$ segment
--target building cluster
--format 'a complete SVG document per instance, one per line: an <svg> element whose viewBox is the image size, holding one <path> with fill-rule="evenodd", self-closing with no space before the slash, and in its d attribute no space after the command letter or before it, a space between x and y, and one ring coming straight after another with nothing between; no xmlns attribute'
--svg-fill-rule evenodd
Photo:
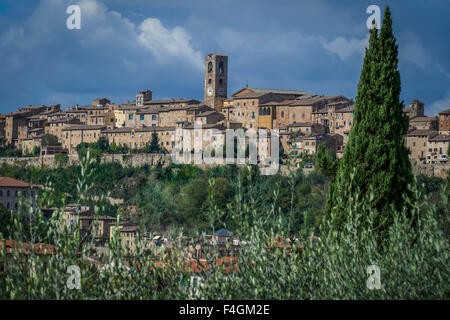
<svg viewBox="0 0 450 320"><path fill-rule="evenodd" d="M90 206L72 205L67 205L62 213L63 220L69 231L73 231L76 223L79 223L79 231L83 242L93 244L97 254L108 253L109 243L112 241L113 237L117 237L120 246L130 254L136 254L138 247L155 255L167 249L171 249L176 246L185 252L185 258L204 259L207 253L214 249L221 257L230 256L234 256L239 247L239 240L233 237L231 233L224 229L219 230L213 234L195 238L184 236L174 239L164 232L154 232L150 234L147 230L143 230L137 223L130 221L123 221L118 223L116 218L109 216L95 215L93 210Z"/></svg>
<svg viewBox="0 0 450 320"><path fill-rule="evenodd" d="M352 125L353 111L353 101L341 95L327 96L312 94L303 91L260 89L245 87L228 97L227 91L228 73L228 57L220 54L206 55L205 69L204 102L193 99L178 99L152 100L152 90L143 90L138 93L134 101L121 104L113 103L105 98L99 98L92 101L91 105L77 106L62 110L60 105L46 106L29 106L0 117L0 135L6 144L22 150L26 154L39 147L42 155L56 153L65 153L74 154L78 145L83 142L89 143L97 142L100 137L105 137L109 143L134 149L142 148L152 140L152 133L156 132L161 149L171 152L176 143L175 130L179 128L194 131L194 123L202 123L202 129L214 129L222 133L227 129L268 129L278 129L284 151L294 149L300 153L304 152L315 153L318 144L324 142L337 153L341 153ZM53 142L43 141L48 134L56 137ZM202 149L214 139L209 138L204 139Z"/></svg>
<svg viewBox="0 0 450 320"><path fill-rule="evenodd" d="M409 117L409 128L405 138L405 142L410 151L410 161L417 163L426 164L447 163L448 159L448 152L450 141L450 109L440 112L437 117L428 117L424 115L424 104L418 100L414 100L409 107L403 110Z"/></svg>
<svg viewBox="0 0 450 320"><path fill-rule="evenodd" d="M76 153L76 147L83 142L90 143L97 142L100 137L105 137L109 143L118 146L126 146L130 149L139 149L145 147L156 132L161 150L171 152L178 142L174 130L181 129L194 134L195 123L201 123L203 132L201 149L204 149L217 138L209 136L212 128L222 136L226 129L265 129L269 132L277 128L284 152L314 154L321 143L335 152L337 157L341 157L353 123L354 101L341 95L329 96L313 94L302 91L251 88L247 86L228 97L228 56L219 54L210 54L205 57L204 92L204 102L193 99L175 99L153 100L151 90L140 91L133 101L121 104L113 103L105 98L99 98L92 101L91 105L74 107L62 110L59 105L48 106L29 106L0 117L0 137L4 138L5 143L19 149L26 153L36 149L43 155L55 153ZM406 145L411 149L411 158L418 161L430 163L445 161L449 142L449 129L448 110L440 113L438 118L424 116L424 104L415 99L405 111L410 117L410 129L406 137ZM50 135L54 136L53 142L44 141L44 137ZM194 150L194 139L192 139L191 149Z"/></svg>

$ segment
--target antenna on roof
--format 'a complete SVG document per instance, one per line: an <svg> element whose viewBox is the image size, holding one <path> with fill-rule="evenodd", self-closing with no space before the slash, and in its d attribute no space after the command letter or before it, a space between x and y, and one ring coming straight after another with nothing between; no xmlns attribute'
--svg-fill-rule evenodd
<svg viewBox="0 0 450 320"><path fill-rule="evenodd" d="M246 80L246 88L248 88L248 80Z"/></svg>

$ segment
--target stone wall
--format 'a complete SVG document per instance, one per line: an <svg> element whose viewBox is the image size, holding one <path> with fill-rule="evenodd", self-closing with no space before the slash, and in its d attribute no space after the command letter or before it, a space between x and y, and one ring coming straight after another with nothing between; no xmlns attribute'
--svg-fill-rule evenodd
<svg viewBox="0 0 450 320"><path fill-rule="evenodd" d="M439 163L437 164L418 164L412 165L412 169L414 174L416 175L421 174L428 176L435 176L440 177L446 179L448 174L448 172L450 169L450 163Z"/></svg>
<svg viewBox="0 0 450 320"><path fill-rule="evenodd" d="M164 168L172 162L171 155L155 154L143 154L104 154L101 161L105 163L118 161L123 166L127 166L138 167L146 164L151 166L155 166L160 162ZM47 155L42 157L28 157L20 158L6 157L0 158L0 166L5 163L9 165L24 163L28 166L38 167L43 165L52 168L56 168L55 155ZM437 176L446 179L448 172L450 169L450 163L439 163L437 164L412 164L412 170L415 175L421 174L429 176ZM77 164L79 160L77 154L73 155L68 155L68 165ZM202 164L198 166L203 169L209 167L211 165ZM287 170L281 166L282 173Z"/></svg>
<svg viewBox="0 0 450 320"><path fill-rule="evenodd" d="M118 161L122 166L132 166L137 167L146 164L156 166L160 160L162 165L166 166L170 163L171 159L170 155L154 154L131 154L127 155L121 154L104 154L101 161L105 163ZM10 165L22 163L28 166L38 167L43 166L54 168L57 166L54 155L46 155L41 157L17 158L0 158L0 166L4 163ZM68 165L79 164L79 159L77 154L72 155L68 155Z"/></svg>
<svg viewBox="0 0 450 320"><path fill-rule="evenodd" d="M167 166L171 160L171 155L155 154L147 154L144 153L140 154L103 154L102 162L106 163L118 161L123 166L128 166L137 167L141 166L145 164L155 166L160 162L163 166Z"/></svg>

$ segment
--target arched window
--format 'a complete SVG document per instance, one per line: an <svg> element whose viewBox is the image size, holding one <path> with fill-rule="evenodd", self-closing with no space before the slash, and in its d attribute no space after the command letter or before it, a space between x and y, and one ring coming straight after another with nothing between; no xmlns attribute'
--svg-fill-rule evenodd
<svg viewBox="0 0 450 320"><path fill-rule="evenodd" d="M212 62L209 62L208 65L208 73L211 73L213 68L213 66Z"/></svg>
<svg viewBox="0 0 450 320"><path fill-rule="evenodd" d="M224 71L224 68L223 63L221 60L219 63L218 70L219 68L219 73L221 73L221 75Z"/></svg>
<svg viewBox="0 0 450 320"><path fill-rule="evenodd" d="M271 109L269 108L267 108L267 115L270 115L271 113Z"/></svg>

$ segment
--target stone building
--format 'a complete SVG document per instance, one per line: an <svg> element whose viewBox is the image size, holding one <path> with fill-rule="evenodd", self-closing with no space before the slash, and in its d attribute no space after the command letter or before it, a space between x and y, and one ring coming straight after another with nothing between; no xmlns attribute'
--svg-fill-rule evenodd
<svg viewBox="0 0 450 320"><path fill-rule="evenodd" d="M47 122L44 126L44 133L46 134L50 134L57 137L59 142L62 142L63 138L63 128L64 128L71 125L77 125L75 124L81 125L81 123L79 119L75 118L58 118L60 119L51 120Z"/></svg>
<svg viewBox="0 0 450 320"><path fill-rule="evenodd" d="M418 117L410 118L409 123L410 129L419 130L437 130L438 128L438 117L416 116Z"/></svg>
<svg viewBox="0 0 450 320"><path fill-rule="evenodd" d="M6 120L6 116L2 114L0 114L0 139L4 139L5 137L5 130Z"/></svg>
<svg viewBox="0 0 450 320"><path fill-rule="evenodd" d="M292 123L287 126L287 131L290 133L301 133L307 135L319 135L326 134L328 128L324 125L315 123L307 122L300 122L298 123Z"/></svg>
<svg viewBox="0 0 450 320"><path fill-rule="evenodd" d="M106 127L101 125L85 126L87 125L70 125L62 129L63 136L62 143L63 148L67 149L69 154L73 154L76 153L76 148L81 142L92 143L97 142L101 134L102 130L106 129Z"/></svg>
<svg viewBox="0 0 450 320"><path fill-rule="evenodd" d="M421 163L425 163L427 159L428 147L428 140L438 135L438 132L433 130L415 130L406 134L405 141L406 146L410 151L409 157L411 161L415 161Z"/></svg>
<svg viewBox="0 0 450 320"><path fill-rule="evenodd" d="M148 90L141 90L136 96L136 106L144 106L144 102L145 103L152 100L152 91Z"/></svg>
<svg viewBox="0 0 450 320"><path fill-rule="evenodd" d="M26 182L7 177L0 177L0 202L5 206L7 210L19 210L19 205L20 197L22 196L30 201L32 206L34 206L39 193L39 186L30 184Z"/></svg>
<svg viewBox="0 0 450 320"><path fill-rule="evenodd" d="M47 110L47 107L42 105L43 106L31 106L19 109L15 112L11 112L6 116L5 125L5 136L7 144L11 145L15 145L18 143L19 137L23 138L27 138L28 126L28 117L41 113Z"/></svg>
<svg viewBox="0 0 450 320"><path fill-rule="evenodd" d="M87 112L86 108L80 107L77 104L75 107L68 109L64 110L64 112L68 118L74 118L79 119L81 124L86 124L88 112Z"/></svg>
<svg viewBox="0 0 450 320"><path fill-rule="evenodd" d="M448 162L448 152L450 141L450 135L440 134L433 137L428 140L427 147L426 162L432 164L444 162Z"/></svg>
<svg viewBox="0 0 450 320"><path fill-rule="evenodd" d="M439 133L441 134L445 134L449 135L450 133L450 109L446 109L448 110L443 111L438 114L439 129Z"/></svg>
<svg viewBox="0 0 450 320"><path fill-rule="evenodd" d="M146 144L151 142L153 132L156 132L158 136L158 141L161 148L163 148L169 152L172 150L174 143L174 135L175 127L155 127L151 127L135 128L121 128L107 129L102 131L101 134L103 136L108 140L109 144L115 144L119 146L126 146L131 149L142 148L146 146Z"/></svg>
<svg viewBox="0 0 450 320"><path fill-rule="evenodd" d="M424 103L416 99L412 101L409 106L403 109L403 112L411 119L417 117L424 117Z"/></svg>
<svg viewBox="0 0 450 320"><path fill-rule="evenodd" d="M229 121L242 123L242 127L249 129L257 129L260 123L259 118L261 112L261 120L261 126L268 129L272 128L274 109L274 105L268 102L279 102L291 99L305 95L306 93L302 91L266 89L258 89L245 87L232 95L233 99L233 108L228 115ZM260 104L261 106L261 111L260 113Z"/></svg>

